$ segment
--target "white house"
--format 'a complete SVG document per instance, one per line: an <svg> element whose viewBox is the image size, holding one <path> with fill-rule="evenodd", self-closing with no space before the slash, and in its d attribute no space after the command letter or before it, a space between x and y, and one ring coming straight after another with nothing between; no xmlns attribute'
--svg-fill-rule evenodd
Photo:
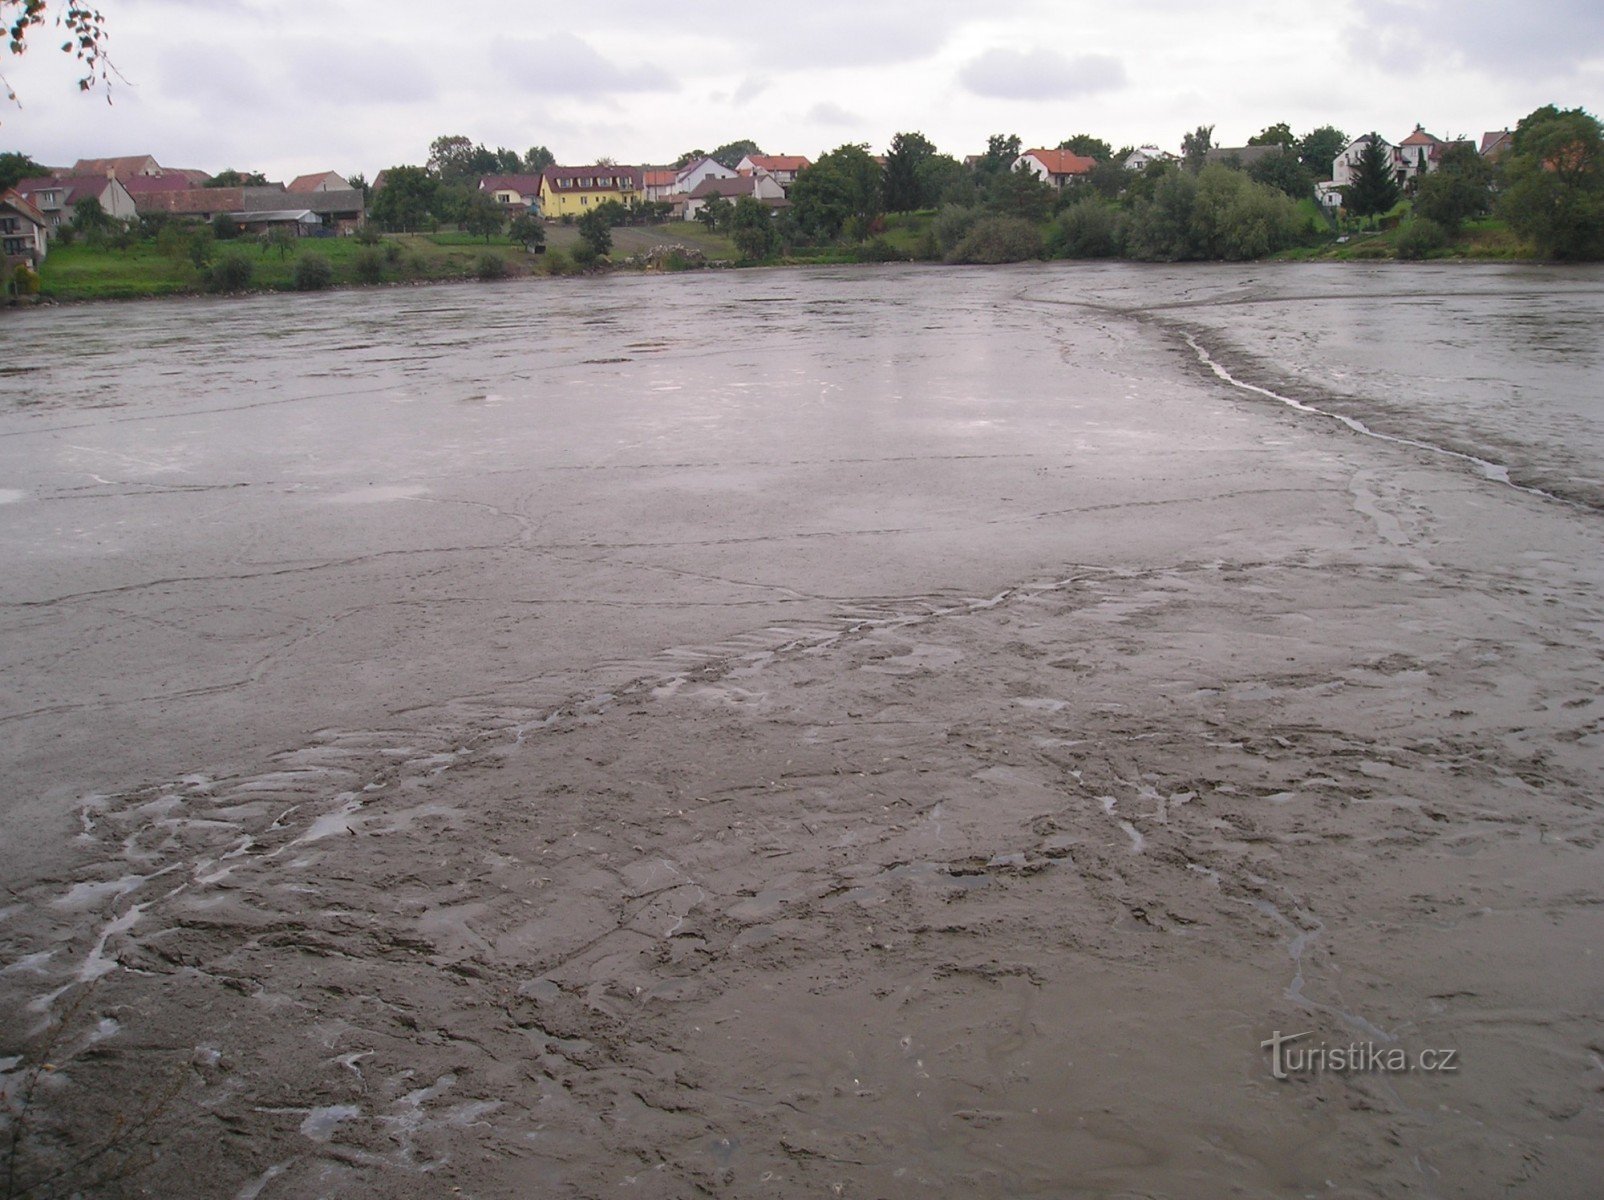
<svg viewBox="0 0 1604 1200"><path fill-rule="evenodd" d="M20 180L15 190L44 215L51 229L72 222L78 203L91 198L98 200L105 215L118 220L131 220L137 216L136 201L118 178L103 175L49 177Z"/></svg>
<svg viewBox="0 0 1604 1200"><path fill-rule="evenodd" d="M1352 183L1360 163L1371 140L1370 135L1363 135L1351 141L1333 161L1332 182L1339 187L1346 186ZM1385 154L1396 179L1401 183L1404 177L1402 157L1397 149L1378 135L1377 139Z"/></svg>
<svg viewBox="0 0 1604 1200"><path fill-rule="evenodd" d="M707 179L728 179L736 177L736 172L711 158L705 156L676 170L673 190L689 196Z"/></svg>
<svg viewBox="0 0 1604 1200"><path fill-rule="evenodd" d="M47 254L47 217L14 190L9 190L0 195L0 260L9 271L20 261L36 269Z"/></svg>
<svg viewBox="0 0 1604 1200"><path fill-rule="evenodd" d="M1136 149L1125 159L1123 164L1126 169L1134 171L1142 171L1155 162L1168 162L1177 160L1177 156L1154 146L1148 145Z"/></svg>
<svg viewBox="0 0 1604 1200"><path fill-rule="evenodd" d="M490 195L497 203L516 211L532 211L538 214L542 174L518 174L512 175L485 176L479 180L478 191Z"/></svg>
<svg viewBox="0 0 1604 1200"><path fill-rule="evenodd" d="M1013 162L1013 170L1028 170L1043 181L1060 190L1086 176L1097 166L1097 160L1091 157L1079 155L1067 150L1038 148L1027 151Z"/></svg>
<svg viewBox="0 0 1604 1200"><path fill-rule="evenodd" d="M756 174L748 176L738 176L726 179L718 178L706 179L686 198L685 219L692 220L715 198L720 197L732 203L744 196L751 196L771 208L788 207L784 189L776 179L765 174Z"/></svg>
<svg viewBox="0 0 1604 1200"><path fill-rule="evenodd" d="M735 166L738 175L768 174L787 190L801 172L812 164L805 156L789 155L765 155L755 154L746 156Z"/></svg>

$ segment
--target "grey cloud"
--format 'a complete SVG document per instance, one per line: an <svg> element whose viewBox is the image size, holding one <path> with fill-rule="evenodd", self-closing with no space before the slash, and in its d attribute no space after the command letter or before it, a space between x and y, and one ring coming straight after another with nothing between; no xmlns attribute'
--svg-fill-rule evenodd
<svg viewBox="0 0 1604 1200"><path fill-rule="evenodd" d="M1351 56L1390 67L1418 69L1447 55L1489 74L1529 78L1534 68L1560 76L1599 56L1604 40L1604 7L1595 0L1527 0L1515 9L1504 0L1414 0L1408 4L1392 0L1358 0L1359 23L1348 30L1346 40Z"/></svg>
<svg viewBox="0 0 1604 1200"><path fill-rule="evenodd" d="M843 127L854 126L860 123L860 118L833 102L823 101L814 105L807 113L807 119L813 123L830 126Z"/></svg>
<svg viewBox="0 0 1604 1200"><path fill-rule="evenodd" d="M268 105L274 98L250 62L230 49L216 46L182 43L171 46L162 53L159 60L161 90L164 94L202 105L219 102L241 109Z"/></svg>
<svg viewBox="0 0 1604 1200"><path fill-rule="evenodd" d="M675 90L678 84L661 68L648 64L632 65L610 61L577 36L562 32L537 40L512 39L498 42L492 50L493 61L511 83L529 93L592 98L630 92Z"/></svg>
<svg viewBox="0 0 1604 1200"><path fill-rule="evenodd" d="M1120 61L1108 55L1085 55L1070 59L1054 51L1042 49L1027 51L992 49L970 61L960 72L959 78L964 87L978 96L1002 99L1040 100L1086 95L1125 86L1127 76Z"/></svg>
<svg viewBox="0 0 1604 1200"><path fill-rule="evenodd" d="M391 44L375 43L353 46L320 44L293 47L285 57L292 63L291 78L299 86L309 89L321 99L351 104L420 102L434 99L437 94L436 81L424 62L410 51Z"/></svg>
<svg viewBox="0 0 1604 1200"><path fill-rule="evenodd" d="M737 105L746 105L770 88L771 82L766 76L756 75L749 75L741 81L734 91L732 98L733 103Z"/></svg>

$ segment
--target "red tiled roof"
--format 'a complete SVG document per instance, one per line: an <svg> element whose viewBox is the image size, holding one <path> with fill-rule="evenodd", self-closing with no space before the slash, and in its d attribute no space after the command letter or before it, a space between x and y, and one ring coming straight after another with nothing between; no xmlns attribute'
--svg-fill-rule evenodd
<svg viewBox="0 0 1604 1200"><path fill-rule="evenodd" d="M1433 146L1441 144L1440 140L1417 125L1414 132L1400 142L1400 146L1409 146L1420 145Z"/></svg>
<svg viewBox="0 0 1604 1200"><path fill-rule="evenodd" d="M331 180L337 183L340 189L345 190L350 186L336 171L324 171L297 177L286 187L286 191L292 193L310 193L318 190L319 185Z"/></svg>
<svg viewBox="0 0 1604 1200"><path fill-rule="evenodd" d="M748 155L748 160L756 167L772 172L798 172L810 166L810 160L803 156L785 155Z"/></svg>
<svg viewBox="0 0 1604 1200"><path fill-rule="evenodd" d="M1076 154L1067 150L1045 149L1033 149L1025 152L1024 156L1033 157L1043 165L1051 175L1077 175L1089 173L1096 167L1098 161L1093 158Z"/></svg>
<svg viewBox="0 0 1604 1200"><path fill-rule="evenodd" d="M70 173L76 175L101 174L122 176L126 174L131 175L140 172L147 163L156 164L152 155L135 155L107 158L79 159Z"/></svg>
<svg viewBox="0 0 1604 1200"><path fill-rule="evenodd" d="M672 186L676 179L676 172L672 169L651 169L643 171L644 181L643 186L652 187Z"/></svg>

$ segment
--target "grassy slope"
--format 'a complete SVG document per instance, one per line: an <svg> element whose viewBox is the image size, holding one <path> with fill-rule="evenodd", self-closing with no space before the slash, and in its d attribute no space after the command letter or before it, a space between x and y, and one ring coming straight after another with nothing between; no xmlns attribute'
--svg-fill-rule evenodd
<svg viewBox="0 0 1604 1200"><path fill-rule="evenodd" d="M387 235L379 247L364 247L353 238L304 239L285 257L246 238L216 243L213 259L238 254L252 263L251 290L291 290L296 260L307 254L321 255L332 263L335 286L357 285L356 258L371 248L386 256L381 283L474 278L486 254L504 259L509 276L543 272L543 257L528 255L521 246L500 236L486 241L458 232L413 235ZM125 250L92 248L82 243L52 248L42 268L42 294L56 300L131 298L205 292L205 277L186 258L176 259L159 254L153 241L144 241ZM735 259L737 251L726 236L708 233L698 222L675 222L655 227L623 227L614 230L614 260L661 245L681 244L702 250L709 259ZM580 239L576 227L555 225L547 230L550 248L570 252ZM399 259L390 263L386 252L391 244L399 249Z"/></svg>

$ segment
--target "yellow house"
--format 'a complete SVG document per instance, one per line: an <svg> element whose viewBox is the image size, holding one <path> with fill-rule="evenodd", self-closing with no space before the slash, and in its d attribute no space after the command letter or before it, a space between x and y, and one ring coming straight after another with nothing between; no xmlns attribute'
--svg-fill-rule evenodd
<svg viewBox="0 0 1604 1200"><path fill-rule="evenodd" d="M642 173L638 168L606 165L578 167L549 167L542 173L539 199L542 215L548 219L560 219L566 216L578 217L610 199L631 208L644 200Z"/></svg>

